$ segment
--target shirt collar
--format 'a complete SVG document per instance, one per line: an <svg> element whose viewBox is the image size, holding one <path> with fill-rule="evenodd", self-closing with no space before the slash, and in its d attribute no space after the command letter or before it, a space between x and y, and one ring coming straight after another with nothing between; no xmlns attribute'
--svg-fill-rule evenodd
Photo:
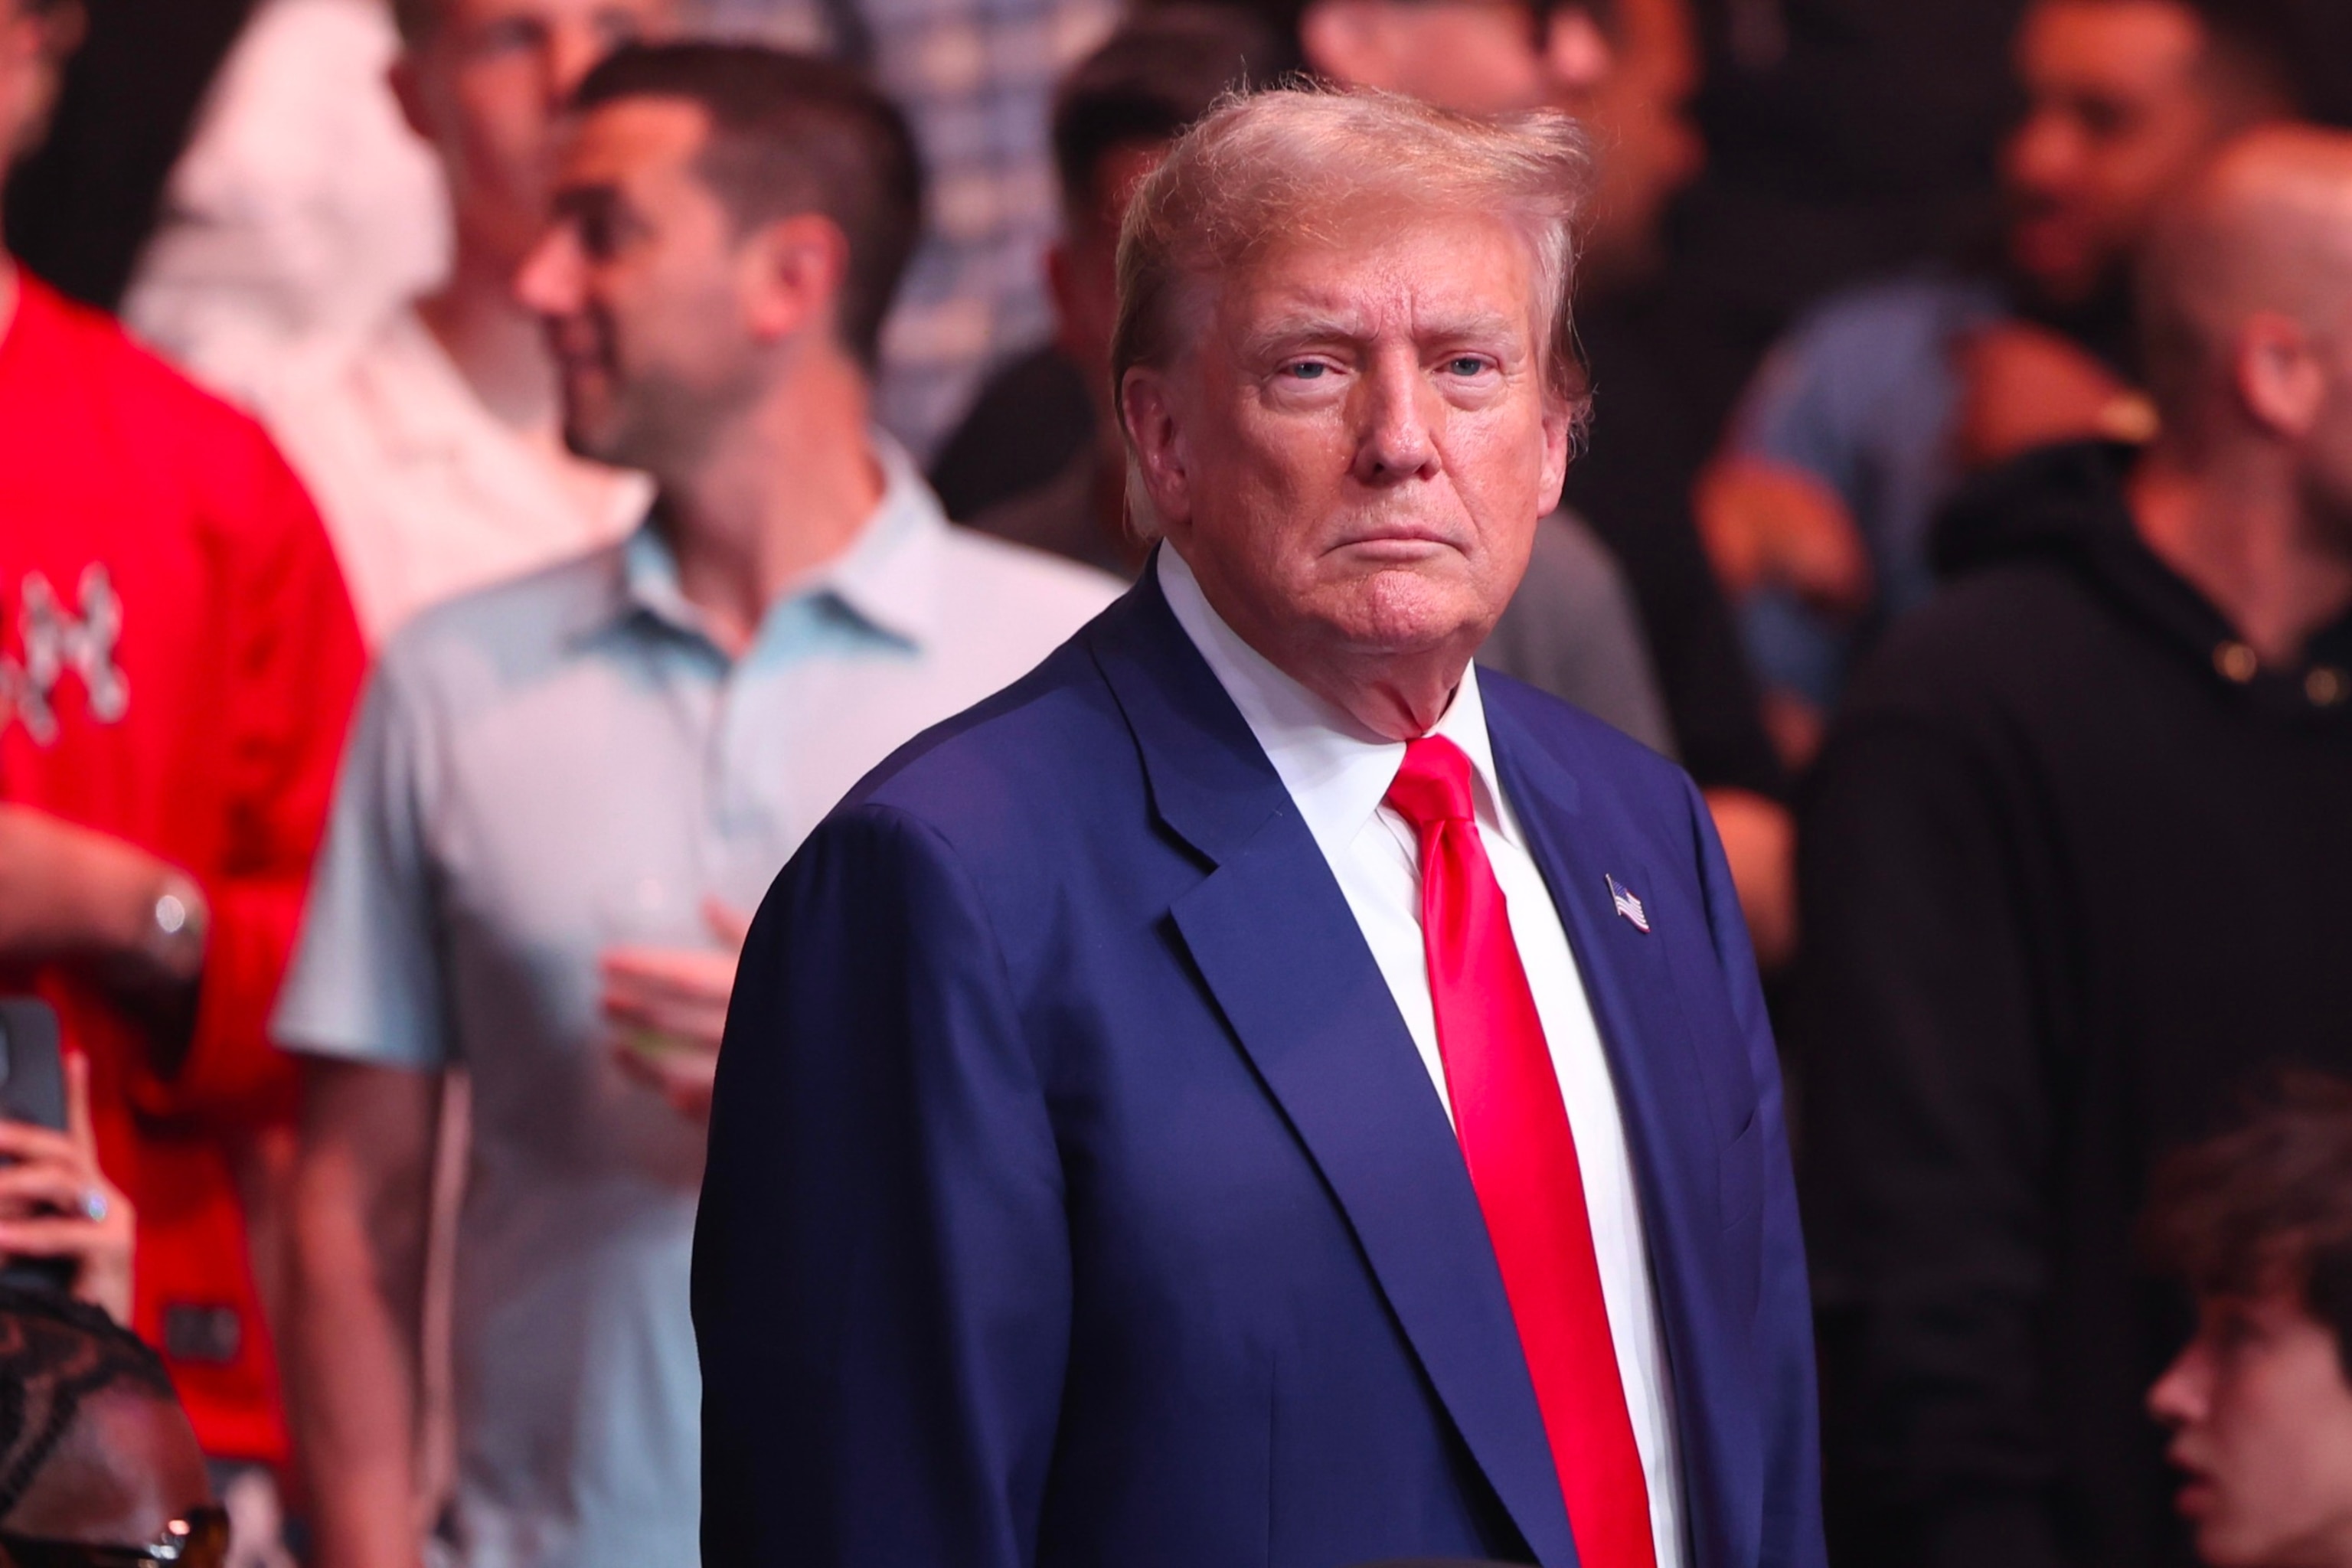
<svg viewBox="0 0 2352 1568"><path fill-rule="evenodd" d="M1277 668L1234 631L1209 603L1192 571L1174 549L1162 545L1156 556L1160 584L1174 616L1244 717L1327 858L1346 851L1378 811L1403 761L1406 744L1382 739ZM1472 763L1475 805L1481 827L1518 844L1518 827L1499 785L1475 666L1468 666L1444 714L1430 731L1457 743Z"/></svg>
<svg viewBox="0 0 2352 1568"><path fill-rule="evenodd" d="M941 555L950 524L909 455L889 437L877 430L868 437L884 476L880 501L846 549L814 568L768 607L751 652L756 655L782 619L814 604L841 609L863 627L890 640L919 650L933 639L939 626L945 589ZM623 544L619 611L624 615L642 613L690 636L702 637L700 615L682 594L674 553L650 515Z"/></svg>

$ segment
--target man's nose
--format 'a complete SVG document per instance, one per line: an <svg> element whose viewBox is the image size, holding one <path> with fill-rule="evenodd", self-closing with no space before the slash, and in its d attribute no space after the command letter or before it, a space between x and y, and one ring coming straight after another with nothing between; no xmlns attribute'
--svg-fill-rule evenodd
<svg viewBox="0 0 2352 1568"><path fill-rule="evenodd" d="M559 107L567 104L580 83L610 50L607 39L597 28L584 22L575 22L553 27L548 37L546 62L551 104Z"/></svg>
<svg viewBox="0 0 2352 1568"><path fill-rule="evenodd" d="M2200 1420L2206 1409L2209 1369L2200 1344L2192 1341L2150 1387L2146 1400L2149 1415L2164 1426L2176 1428Z"/></svg>
<svg viewBox="0 0 2352 1568"><path fill-rule="evenodd" d="M1440 416L1435 391L1410 356L1397 355L1376 360L1364 378L1360 391L1361 425L1355 475L1363 483L1380 485L1392 484L1433 471L1437 458L1433 421Z"/></svg>
<svg viewBox="0 0 2352 1568"><path fill-rule="evenodd" d="M541 316L553 317L568 314L577 309L581 299L581 270L579 247L570 225L561 224L550 228L526 258L517 272L513 285L515 299L527 309Z"/></svg>

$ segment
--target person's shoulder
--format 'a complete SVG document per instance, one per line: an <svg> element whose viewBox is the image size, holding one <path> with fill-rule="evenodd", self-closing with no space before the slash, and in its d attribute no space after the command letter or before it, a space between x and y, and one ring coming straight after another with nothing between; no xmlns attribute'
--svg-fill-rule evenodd
<svg viewBox="0 0 2352 1568"><path fill-rule="evenodd" d="M1612 779L1636 794L1683 790L1688 778L1680 765L1583 710L1526 682L1482 665L1478 672L1480 695L1490 716L1490 733L1498 716L1537 744L1545 761L1574 776Z"/></svg>
<svg viewBox="0 0 2352 1568"><path fill-rule="evenodd" d="M942 522L939 531L940 634L945 653L951 658L1011 658L1005 679L1026 670L1118 598L1127 585L1105 573L1041 550L995 538L960 525Z"/></svg>
<svg viewBox="0 0 2352 1568"><path fill-rule="evenodd" d="M235 451L255 445L268 447L268 438L254 416L203 386L136 338L110 314L72 300L28 277L23 277L19 309L37 322L48 343L43 358L58 362L53 368L88 380L125 434L143 443L197 457L219 455L224 441Z"/></svg>
<svg viewBox="0 0 2352 1568"><path fill-rule="evenodd" d="M984 860L994 850L1061 838L1120 795L1125 781L1134 783L1139 816L1141 773L1134 742L1085 633L1064 642L1032 670L994 695L919 734L875 767L836 806L827 824L880 815L915 819L941 838Z"/></svg>
<svg viewBox="0 0 2352 1568"><path fill-rule="evenodd" d="M1801 314L1786 340L1826 351L1847 349L1862 352L1876 347L1883 354L1888 344L1939 341L1954 331L2003 315L2008 308L2001 289L1989 280L1933 269L1878 279L1836 291Z"/></svg>
<svg viewBox="0 0 2352 1568"><path fill-rule="evenodd" d="M1621 602L1629 590L1617 560L1590 524L1573 510L1560 509L1539 521L1518 595L1532 596L1563 611Z"/></svg>
<svg viewBox="0 0 2352 1568"><path fill-rule="evenodd" d="M617 619L624 590L624 545L614 543L473 590L423 609L397 627L384 642L378 659L380 679L405 693L446 701L476 700L508 691L563 661L587 639Z"/></svg>
<svg viewBox="0 0 2352 1568"><path fill-rule="evenodd" d="M1088 618L1123 593L1127 585L1103 571L1030 545L991 535L963 525L946 523L940 545L954 572L974 588L993 592L965 596L976 598L1008 597L1007 609L1016 615L1034 608L1081 609Z"/></svg>
<svg viewBox="0 0 2352 1568"><path fill-rule="evenodd" d="M1928 602L1899 620L1857 668L1842 706L1838 727L1849 730L1874 723L1896 722L1932 728L2012 728L2021 717L2044 705L2071 668L2080 665L2084 637L2098 636L2106 619L2075 572L2056 559L2026 556L1981 567L1945 584Z"/></svg>

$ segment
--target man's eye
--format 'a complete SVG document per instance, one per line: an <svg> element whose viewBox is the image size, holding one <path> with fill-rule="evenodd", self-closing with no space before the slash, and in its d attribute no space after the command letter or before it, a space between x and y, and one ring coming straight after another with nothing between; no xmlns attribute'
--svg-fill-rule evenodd
<svg viewBox="0 0 2352 1568"><path fill-rule="evenodd" d="M530 18L509 16L496 19L479 30L473 38L471 52L478 57L499 56L539 48L543 41L543 28Z"/></svg>
<svg viewBox="0 0 2352 1568"><path fill-rule="evenodd" d="M1328 367L1320 362L1305 361L1296 362L1285 367L1285 374L1293 379L1309 381L1322 378Z"/></svg>
<svg viewBox="0 0 2352 1568"><path fill-rule="evenodd" d="M578 221L577 230L583 250L591 257L600 259L609 259L618 247L617 225L610 214L584 214Z"/></svg>
<svg viewBox="0 0 2352 1568"><path fill-rule="evenodd" d="M1480 357L1465 355L1454 358L1447 363L1447 370L1452 374L1464 377L1475 376L1485 373L1489 367L1489 362Z"/></svg>

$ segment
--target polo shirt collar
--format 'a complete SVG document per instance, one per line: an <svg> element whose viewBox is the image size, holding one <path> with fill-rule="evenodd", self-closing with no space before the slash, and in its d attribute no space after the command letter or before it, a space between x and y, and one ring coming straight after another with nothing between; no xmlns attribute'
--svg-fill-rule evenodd
<svg viewBox="0 0 2352 1568"><path fill-rule="evenodd" d="M815 606L843 614L868 632L919 651L931 641L939 628L946 584L941 559L950 523L910 457L894 439L877 430L869 439L883 473L883 492L875 510L844 551L812 570L768 608L748 658L772 642L781 622ZM675 555L650 515L622 546L620 616L645 615L684 635L704 639L700 614L681 592Z"/></svg>

